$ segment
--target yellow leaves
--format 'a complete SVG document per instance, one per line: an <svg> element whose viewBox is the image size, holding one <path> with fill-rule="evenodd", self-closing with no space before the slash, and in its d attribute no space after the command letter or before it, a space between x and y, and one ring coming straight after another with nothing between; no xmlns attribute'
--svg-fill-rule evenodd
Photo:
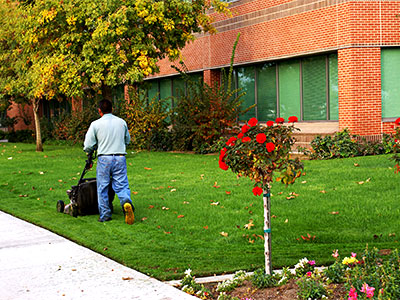
<svg viewBox="0 0 400 300"><path fill-rule="evenodd" d="M52 10L45 10L47 9L42 10L37 20L40 25L51 22L53 20L54 20L57 15L57 10L56 12L55 8L50 9Z"/></svg>
<svg viewBox="0 0 400 300"><path fill-rule="evenodd" d="M73 26L75 26L77 19L76 17L72 15L73 16L68 17L66 20L68 24L68 25Z"/></svg>
<svg viewBox="0 0 400 300"><path fill-rule="evenodd" d="M248 224L246 224L245 223L244 228L249 229L250 229L254 226L255 226L253 223L253 219L250 219Z"/></svg>
<svg viewBox="0 0 400 300"><path fill-rule="evenodd" d="M175 24L173 20L167 20L166 23L165 21L163 26L166 31L171 31L175 28Z"/></svg>

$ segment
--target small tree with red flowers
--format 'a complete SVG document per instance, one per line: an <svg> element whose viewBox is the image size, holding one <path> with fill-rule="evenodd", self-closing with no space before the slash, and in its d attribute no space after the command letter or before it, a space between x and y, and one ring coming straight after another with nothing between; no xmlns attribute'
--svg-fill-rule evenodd
<svg viewBox="0 0 400 300"><path fill-rule="evenodd" d="M394 149L394 155L392 158L395 162L395 172L398 173L400 172L400 118L397 118L395 122L395 132L394 136L395 140Z"/></svg>
<svg viewBox="0 0 400 300"><path fill-rule="evenodd" d="M275 179L287 185L293 183L302 173L303 166L298 158L294 159L291 158L290 151L295 142L293 135L294 131L299 129L294 127L294 123L298 121L297 117L293 116L288 119L289 123L284 125L284 118L277 118L275 122L269 121L264 124L260 124L256 118L250 119L247 124L243 125L240 133L236 136L229 138L221 152L219 159L219 165L221 169L226 170L230 169L239 176L248 176L254 183L253 194L256 196L263 194L264 208L265 270L267 274L272 274L271 255L271 232L270 209L270 189L274 174L277 173L281 174Z"/></svg>

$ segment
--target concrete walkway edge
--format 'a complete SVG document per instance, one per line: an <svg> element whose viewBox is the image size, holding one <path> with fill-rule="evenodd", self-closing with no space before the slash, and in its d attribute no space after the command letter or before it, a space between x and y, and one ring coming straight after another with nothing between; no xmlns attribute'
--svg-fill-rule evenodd
<svg viewBox="0 0 400 300"><path fill-rule="evenodd" d="M31 300L82 299L89 300L116 299L120 300L129 299L164 300L193 300L198 298L187 294L169 285L120 264L99 254L44 229L19 219L0 211L0 299L5 300Z"/></svg>

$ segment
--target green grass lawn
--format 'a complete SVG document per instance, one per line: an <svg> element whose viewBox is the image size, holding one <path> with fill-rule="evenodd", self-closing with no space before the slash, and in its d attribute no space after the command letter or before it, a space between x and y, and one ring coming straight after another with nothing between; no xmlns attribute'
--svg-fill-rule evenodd
<svg viewBox="0 0 400 300"><path fill-rule="evenodd" d="M0 210L37 224L135 269L160 279L181 278L184 271L189 268L198 276L232 272L240 269L251 270L264 266L263 241L257 236L263 234L263 217L262 198L251 195L252 183L246 178L237 179L234 173L218 169L218 156L174 153L129 153L127 157L129 178L135 208L135 225L125 225L118 199L114 200L114 213L112 222L97 223L98 216L74 217L56 212L56 200L69 201L65 191L76 183L83 168L86 156L80 147L45 145L45 152L36 154L34 145L2 143L0 147ZM394 173L388 155L325 161L305 161L305 175L299 178L294 185L286 187L280 183L275 183L272 188L272 257L273 267L292 266L301 258L314 259L320 265L332 262L331 251L338 248L342 257L365 249L366 244L380 248L397 248L400 234L400 176ZM316 238L312 241L305 241L300 237L308 234ZM255 225L248 230L243 226L251 221ZM92 170L86 177L96 176ZM287 199L291 193L296 193L292 199ZM229 233L226 237L220 232Z"/></svg>

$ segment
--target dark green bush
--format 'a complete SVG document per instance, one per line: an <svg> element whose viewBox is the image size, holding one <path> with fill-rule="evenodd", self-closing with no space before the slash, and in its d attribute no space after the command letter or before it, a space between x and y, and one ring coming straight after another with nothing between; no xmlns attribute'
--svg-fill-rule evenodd
<svg viewBox="0 0 400 300"><path fill-rule="evenodd" d="M275 275L266 274L264 269L259 269L255 271L251 277L251 281L255 287L259 288L268 288L278 286L279 279L274 276Z"/></svg>
<svg viewBox="0 0 400 300"><path fill-rule="evenodd" d="M18 142L25 143L29 143L34 142L35 138L34 139L35 136L34 131L30 130L18 130L16 131L12 131L7 134L7 138L9 142L15 143Z"/></svg>
<svg viewBox="0 0 400 300"><path fill-rule="evenodd" d="M345 129L336 133L332 136L328 135L324 137L318 135L311 143L312 150L310 154L310 159L321 159L342 158L358 156L385 154L393 152L394 138L391 134L383 134L382 141L369 141L362 137L357 135L352 135L348 129Z"/></svg>

